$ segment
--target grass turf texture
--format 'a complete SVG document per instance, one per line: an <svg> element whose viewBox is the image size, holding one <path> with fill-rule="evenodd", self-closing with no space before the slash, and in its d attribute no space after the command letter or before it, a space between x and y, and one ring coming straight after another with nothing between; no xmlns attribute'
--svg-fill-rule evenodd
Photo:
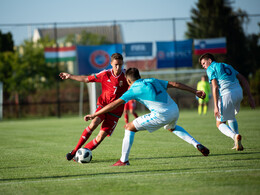
<svg viewBox="0 0 260 195"><path fill-rule="evenodd" d="M65 160L66 153L72 150L84 129L89 123L84 122L82 118L72 117L59 119L55 118L27 120L5 121L0 122L0 141L1 145L0 168L0 194L108 194L260 194L260 123L259 119L260 110L251 110L243 108L237 117L242 140L245 150L241 152L230 150L233 146L233 141L221 133L215 126L215 122L212 111L206 116L198 116L196 111L181 111L178 124L185 128L193 137L210 149L211 154L207 157L202 156L192 145L188 144L173 134L163 129L150 133L146 131L137 133L135 139L130 156L130 166L122 167L110 167L120 158L122 141L124 134L124 120L121 118L113 136L105 139L99 147L93 151L93 158L90 164L81 164ZM91 140L98 134L98 128L89 139Z"/></svg>

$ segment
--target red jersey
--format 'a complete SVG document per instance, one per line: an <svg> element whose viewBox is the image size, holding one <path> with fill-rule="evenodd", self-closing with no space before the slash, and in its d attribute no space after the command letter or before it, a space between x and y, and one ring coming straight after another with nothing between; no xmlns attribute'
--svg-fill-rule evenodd
<svg viewBox="0 0 260 195"><path fill-rule="evenodd" d="M100 82L102 86L102 92L98 99L97 104L98 106L102 106L103 107L117 99L121 97L127 90L129 86L126 80L125 75L125 70L121 70L123 71L117 76L114 75L112 69L108 69L110 70L104 70L96 74L89 76L88 77L89 82ZM110 112L120 116L121 116L124 109L124 105L120 105L119 107L112 111Z"/></svg>

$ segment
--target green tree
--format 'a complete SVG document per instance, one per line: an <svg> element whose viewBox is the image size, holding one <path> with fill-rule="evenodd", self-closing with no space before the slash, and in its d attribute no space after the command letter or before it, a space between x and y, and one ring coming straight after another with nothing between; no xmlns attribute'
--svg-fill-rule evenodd
<svg viewBox="0 0 260 195"><path fill-rule="evenodd" d="M198 0L198 3L196 3L196 8L192 8L191 13L191 17L192 21L187 23L188 29L186 33L186 38L205 38L226 37L227 41L227 55L219 55L220 59L223 60L232 65L240 72L247 77L251 71L253 71L251 66L248 64L246 64L246 60L248 52L246 45L246 37L243 30L242 26L243 22L247 19L247 14L239 9L237 12L233 12L231 5L231 1L227 0L216 0L212 1L204 0ZM197 59L199 58L196 55L196 64L198 65Z"/></svg>
<svg viewBox="0 0 260 195"><path fill-rule="evenodd" d="M110 44L112 43L108 41L105 36L103 36L96 34L91 33L84 31L82 31L81 34L71 34L66 37L65 42L65 43L69 43L83 45L99 45L106 44Z"/></svg>
<svg viewBox="0 0 260 195"><path fill-rule="evenodd" d="M24 98L27 95L33 93L38 89L47 88L52 86L57 76L56 68L51 65L45 63L44 52L44 45L48 43L48 40L40 40L37 44L30 41L25 41L18 49L13 52L6 52L0 53L0 79L4 84L4 90L8 95L10 99L14 97L16 104L19 104L20 100Z"/></svg>
<svg viewBox="0 0 260 195"><path fill-rule="evenodd" d="M14 51L14 43L12 38L12 34L10 32L6 33L7 34L1 32L1 29L0 31L0 52L10 51Z"/></svg>

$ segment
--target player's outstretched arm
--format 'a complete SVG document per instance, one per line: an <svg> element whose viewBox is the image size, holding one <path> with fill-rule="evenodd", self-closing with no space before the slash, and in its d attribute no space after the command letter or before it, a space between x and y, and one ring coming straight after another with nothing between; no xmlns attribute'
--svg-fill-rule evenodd
<svg viewBox="0 0 260 195"><path fill-rule="evenodd" d="M246 93L247 93L248 97L248 100L250 107L254 109L256 107L255 102L252 95L250 91L250 87L248 82L245 77L241 74L239 73L237 76L237 77Z"/></svg>
<svg viewBox="0 0 260 195"><path fill-rule="evenodd" d="M86 76L74 75L64 72L62 72L59 74L60 78L64 80L65 79L69 79L76 80L76 81L88 83L89 81L88 82L88 77Z"/></svg>
<svg viewBox="0 0 260 195"><path fill-rule="evenodd" d="M93 114L84 116L84 120L86 121L94 119L96 116L106 113L113 110L122 104L126 103L123 101L125 100L123 100L119 98L120 99L118 99L113 102L112 102L101 109Z"/></svg>
<svg viewBox="0 0 260 195"><path fill-rule="evenodd" d="M219 111L218 105L219 93L218 94L219 89L218 86L217 81L218 80L214 79L210 82L212 82L212 92L214 103L214 116L220 118L221 116L220 112Z"/></svg>
<svg viewBox="0 0 260 195"><path fill-rule="evenodd" d="M184 84L177 82L169 82L167 88L177 88L183 90L188 91L194 94L198 97L203 99L207 96L206 95L204 91L197 90Z"/></svg>

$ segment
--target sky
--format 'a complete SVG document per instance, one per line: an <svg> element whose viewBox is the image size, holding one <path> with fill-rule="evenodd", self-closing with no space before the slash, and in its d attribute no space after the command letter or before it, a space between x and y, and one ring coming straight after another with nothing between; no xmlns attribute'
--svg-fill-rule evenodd
<svg viewBox="0 0 260 195"><path fill-rule="evenodd" d="M13 24L36 23L50 23L69 22L76 22L107 21L122 20L151 19L180 18L190 18L192 8L195 7L198 0L72 0L16 0L0 0L0 30L5 33L7 32L11 32L15 41L15 44L21 44L24 39L26 39L32 35L34 29L38 27L53 27L53 25L47 25L41 26L37 25L17 27L1 26L1 24ZM125 23L122 24L123 34L125 42L166 41L171 41L175 35L176 40L183 40L186 29L186 20L177 20L175 24L176 29L174 32L172 21ZM260 14L260 0L232 0L232 6L234 10L240 8L250 14ZM244 26L246 33L259 33L260 30L256 23L260 21L260 17L254 17L250 23Z"/></svg>

